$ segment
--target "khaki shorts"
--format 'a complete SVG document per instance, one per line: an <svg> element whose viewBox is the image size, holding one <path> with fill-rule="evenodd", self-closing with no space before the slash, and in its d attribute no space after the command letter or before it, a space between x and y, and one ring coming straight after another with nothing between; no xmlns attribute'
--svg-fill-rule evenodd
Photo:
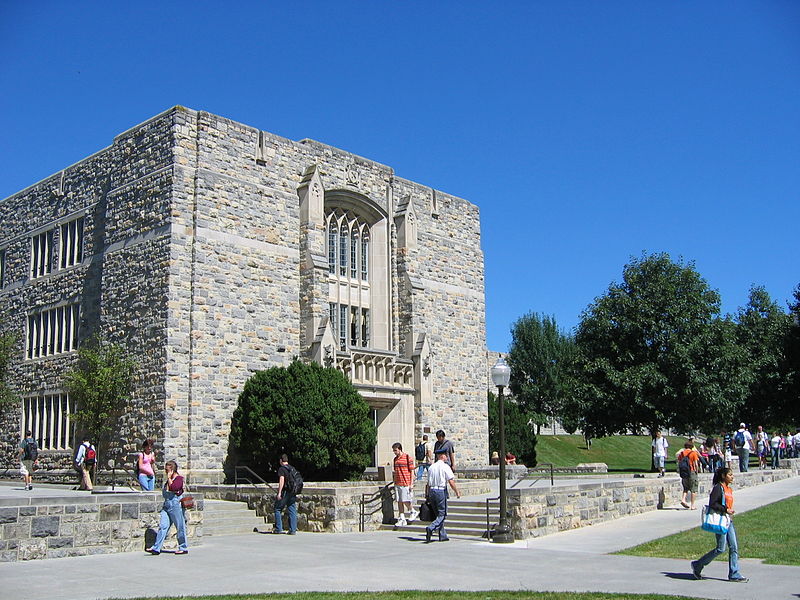
<svg viewBox="0 0 800 600"><path fill-rule="evenodd" d="M26 459L21 461L20 466L20 476L27 477L33 473L33 460Z"/></svg>
<svg viewBox="0 0 800 600"><path fill-rule="evenodd" d="M681 478L684 493L687 492L698 493L698 476L696 472L690 472L689 476Z"/></svg>

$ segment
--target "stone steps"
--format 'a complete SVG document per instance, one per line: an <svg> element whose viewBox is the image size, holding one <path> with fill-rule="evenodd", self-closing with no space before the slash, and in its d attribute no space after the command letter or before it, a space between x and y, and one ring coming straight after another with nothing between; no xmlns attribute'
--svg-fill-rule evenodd
<svg viewBox="0 0 800 600"><path fill-rule="evenodd" d="M204 501L203 520L203 536L210 536L237 535L253 532L255 528L265 528L264 518L257 516L255 510L248 509L247 503L221 500L206 500Z"/></svg>
<svg viewBox="0 0 800 600"><path fill-rule="evenodd" d="M448 536L476 539L484 538L486 529L486 501L449 499L447 508L448 514L445 522L445 526ZM383 525L380 529L411 533L421 536L425 536L425 529L428 523L421 521L415 521L405 526ZM490 501L489 507L490 515L490 526L498 521L499 501ZM415 506L418 510L420 502L415 502Z"/></svg>

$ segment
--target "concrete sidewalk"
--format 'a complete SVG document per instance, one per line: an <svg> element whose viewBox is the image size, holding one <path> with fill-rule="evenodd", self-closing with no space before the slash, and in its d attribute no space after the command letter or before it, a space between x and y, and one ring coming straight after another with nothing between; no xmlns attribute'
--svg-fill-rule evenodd
<svg viewBox="0 0 800 600"><path fill-rule="evenodd" d="M712 563L704 573L711 578L699 582L691 579L688 561L607 555L612 551L653 538L697 526L700 511L663 510L638 515L603 524L508 545L462 540L424 545L422 537L410 537L387 531L361 534L314 534L302 532L295 536L260 535L208 538L186 556L135 553L0 564L3 598L35 597L59 600L161 596L312 591L377 591L403 589L582 591L673 594L700 598L777 600L795 598L800 592L800 567L768 566L754 560L742 560L742 573L751 579L750 584L733 584L726 581L727 563ZM736 492L737 509L741 511L800 493L800 477ZM443 569L422 567L442 563ZM714 541L709 534L709 549Z"/></svg>

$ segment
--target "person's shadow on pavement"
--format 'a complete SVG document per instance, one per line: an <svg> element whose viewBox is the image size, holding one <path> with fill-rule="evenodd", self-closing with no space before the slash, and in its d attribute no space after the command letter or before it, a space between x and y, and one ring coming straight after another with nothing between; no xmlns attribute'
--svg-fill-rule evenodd
<svg viewBox="0 0 800 600"><path fill-rule="evenodd" d="M692 572L687 573L683 572L679 573L669 572L661 572L665 576L673 579L684 580L696 580ZM710 580L727 581L727 578L711 577L703 575L702 580Z"/></svg>

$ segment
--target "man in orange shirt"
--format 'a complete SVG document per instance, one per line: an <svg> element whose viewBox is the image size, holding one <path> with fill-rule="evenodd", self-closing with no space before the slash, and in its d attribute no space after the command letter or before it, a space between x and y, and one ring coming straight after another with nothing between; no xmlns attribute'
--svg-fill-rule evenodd
<svg viewBox="0 0 800 600"><path fill-rule="evenodd" d="M685 508L695 509L695 498L698 491L698 474L700 467L700 456L691 441L687 441L684 445L684 448L678 453L676 458L678 466L678 471L682 481L683 491L681 501L681 505ZM687 503L687 495L689 495L689 503Z"/></svg>
<svg viewBox="0 0 800 600"><path fill-rule="evenodd" d="M413 511L412 502L412 494L414 463L412 458L406 453L402 452L402 445L399 443L394 443L392 447L395 456L393 465L394 475L394 481L399 513L399 517L395 524L398 526L406 526L408 522L415 520L419 514Z"/></svg>

